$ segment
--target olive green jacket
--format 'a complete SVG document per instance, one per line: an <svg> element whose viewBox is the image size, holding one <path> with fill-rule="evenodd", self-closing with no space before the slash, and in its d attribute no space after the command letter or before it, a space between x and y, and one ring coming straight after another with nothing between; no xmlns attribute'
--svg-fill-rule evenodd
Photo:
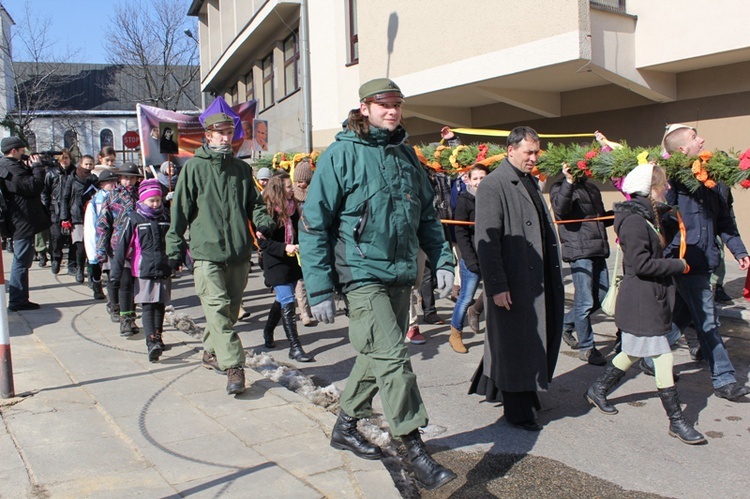
<svg viewBox="0 0 750 499"><path fill-rule="evenodd" d="M204 146L195 151L194 157L187 161L179 176L171 206L171 225L166 237L167 251L169 259L179 259L186 229L190 230L189 248L193 259L224 263L231 265L249 261L252 249L253 241L248 222L253 219L256 225L275 227L255 186L250 165L228 154L217 153Z"/></svg>

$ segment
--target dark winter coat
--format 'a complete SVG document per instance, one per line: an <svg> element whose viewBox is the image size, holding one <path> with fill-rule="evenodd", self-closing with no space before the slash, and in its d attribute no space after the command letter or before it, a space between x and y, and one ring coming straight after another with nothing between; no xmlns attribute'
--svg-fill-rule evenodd
<svg viewBox="0 0 750 499"><path fill-rule="evenodd" d="M480 274L479 262L474 243L474 238L475 230L473 225L455 225L455 231L456 243L467 268L472 272L476 274ZM454 215L454 220L475 222L475 196L467 190L463 190L459 195L456 201L456 205Z"/></svg>
<svg viewBox="0 0 750 499"><path fill-rule="evenodd" d="M12 157L3 155L0 159L0 178L4 184L4 192L8 213L5 218L9 220L8 227L13 239L22 239L31 237L45 229L49 228L51 221L48 212L42 203L41 196L44 185L45 168L40 164L36 164L30 169Z"/></svg>
<svg viewBox="0 0 750 499"><path fill-rule="evenodd" d="M112 264L110 278L117 283L121 278L122 272L126 270L125 263L127 259L130 263L130 271L133 277L145 279L165 279L170 277L172 272L166 252L166 234L169 228L169 219L167 210L157 219L148 218L133 210L126 216L122 231Z"/></svg>
<svg viewBox="0 0 750 499"><path fill-rule="evenodd" d="M44 189L42 195L42 202L49 211L53 223L57 223L61 221L62 204L62 200L66 182L71 178L71 174L76 169L72 165L69 170L65 172L60 166L56 166L47 171L44 182Z"/></svg>
<svg viewBox="0 0 750 499"><path fill-rule="evenodd" d="M749 255L741 239L734 219L726 199L721 193L718 186L711 190L702 185L692 194L687 187L677 181L670 181L671 187L667 194L667 204L678 206L686 228L687 251L685 257L692 273L711 273L719 266L722 249L717 245L716 236L719 235L737 260ZM677 259L680 241L678 233L666 248L665 255Z"/></svg>
<svg viewBox="0 0 750 499"><path fill-rule="evenodd" d="M659 336L670 332L672 321L672 311L675 299L675 289L673 276L682 274L685 268L684 260L664 258L661 244L654 219L654 211L649 199L634 195L633 200L615 204L614 208L615 216L614 227L619 239L623 254L623 278L617 298L615 320L617 327L624 331L637 336Z"/></svg>
<svg viewBox="0 0 750 499"><path fill-rule="evenodd" d="M273 232L266 227L260 227L259 231L263 233L266 239L259 239L259 244L263 255L262 262L265 281L265 285L270 287L285 284L289 284L302 279L302 272L296 256L288 256L286 252L285 233L284 224L275 219L277 226ZM294 239L293 244L298 244L297 228L300 215L296 211L291 218L294 229Z"/></svg>
<svg viewBox="0 0 750 499"><path fill-rule="evenodd" d="M73 224L83 224L86 204L93 196L96 192L95 185L98 177L94 174L90 174L86 179L82 179L73 172L65 183L60 216L60 220L65 220L69 221Z"/></svg>
<svg viewBox="0 0 750 499"><path fill-rule="evenodd" d="M512 164L505 158L499 166L482 181L476 193L476 209L475 242L487 298L487 329L483 362L483 372L500 390L514 392L546 390L552 378L559 351L563 322L564 291L557 242L551 216L544 203L544 212L540 218L530 195ZM509 310L495 306L493 296L503 292L510 292L512 304ZM551 268L549 280L545 279L544 253ZM547 313L547 293L555 307L551 313ZM549 235L543 248L542 231ZM548 331L554 331L549 338Z"/></svg>
<svg viewBox="0 0 750 499"><path fill-rule="evenodd" d="M584 180L571 184L563 179L554 184L550 190L550 200L555 217L559 220L574 220L601 217L607 215L600 191L596 185L588 180ZM612 221L594 221L576 223L558 224L558 230L561 246L562 261L569 262L581 259L602 258L608 258L610 251L609 243L607 238L606 227L612 225Z"/></svg>

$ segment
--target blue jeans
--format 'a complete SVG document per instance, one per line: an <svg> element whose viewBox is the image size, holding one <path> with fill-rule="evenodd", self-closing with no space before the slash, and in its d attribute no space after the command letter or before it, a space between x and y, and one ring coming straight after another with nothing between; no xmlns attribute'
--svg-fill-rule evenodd
<svg viewBox="0 0 750 499"><path fill-rule="evenodd" d="M276 301L278 301L283 307L291 303L295 302L295 293L296 281L291 283L273 286L274 291L276 296Z"/></svg>
<svg viewBox="0 0 750 499"><path fill-rule="evenodd" d="M715 389L736 381L734 375L735 371L729 358L728 353L719 332L719 321L717 316L713 294L710 283L710 273L697 273L677 276L675 279L677 290L687 306L697 333L702 355L708 363L711 371L712 383Z"/></svg>
<svg viewBox="0 0 750 499"><path fill-rule="evenodd" d="M461 288L453 313L451 320L451 326L457 330L462 331L464 319L468 308L469 307L480 282L481 276L469 270L462 258L459 263L461 282Z"/></svg>
<svg viewBox="0 0 750 499"><path fill-rule="evenodd" d="M594 339L590 316L600 308L609 286L608 270L605 258L601 257L587 259L581 259L569 262L574 288L574 303L572 309L564 316L564 329L569 330L576 329L580 350L587 350L594 347Z"/></svg>
<svg viewBox="0 0 750 499"><path fill-rule="evenodd" d="M20 239L13 239L14 258L12 263L9 281L9 297L8 306L14 306L22 305L29 302L29 281L28 270L32 265L34 254L34 236Z"/></svg>

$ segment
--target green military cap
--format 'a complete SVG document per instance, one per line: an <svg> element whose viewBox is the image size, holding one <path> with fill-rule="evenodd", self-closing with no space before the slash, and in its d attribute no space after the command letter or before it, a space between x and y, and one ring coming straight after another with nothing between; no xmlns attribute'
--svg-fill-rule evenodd
<svg viewBox="0 0 750 499"><path fill-rule="evenodd" d="M399 87L391 80L387 78L377 78L369 81L363 84L359 89L360 102L369 101L367 102L376 101L397 100L401 102L403 101L404 97Z"/></svg>
<svg viewBox="0 0 750 499"><path fill-rule="evenodd" d="M228 124L234 127L234 121L232 117L225 113L218 113L208 116L204 121L204 127L206 130L215 129L219 127L219 125Z"/></svg>

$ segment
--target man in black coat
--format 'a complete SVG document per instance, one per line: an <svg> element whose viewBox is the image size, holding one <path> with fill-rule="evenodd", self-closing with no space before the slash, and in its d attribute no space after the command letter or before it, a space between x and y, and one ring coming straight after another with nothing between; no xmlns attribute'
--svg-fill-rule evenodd
<svg viewBox="0 0 750 499"><path fill-rule="evenodd" d="M39 305L29 301L28 270L32 264L34 253L34 235L51 225L49 214L42 204L40 195L44 187L45 169L35 154L29 159L32 165L30 168L21 161L26 149L26 144L19 137L5 137L0 143L0 149L4 155L0 160L0 177L4 194L7 193L6 202L9 231L13 240L14 255L9 282L9 297L8 310L14 311L39 309Z"/></svg>
<svg viewBox="0 0 750 499"><path fill-rule="evenodd" d="M606 229L607 224L594 220L585 222L564 223L557 226L562 248L562 260L569 263L575 291L573 308L565 315L562 339L572 348L578 349L580 359L594 365L606 365L606 358L595 348L591 316L599 308L609 285L608 270L606 260L610 252ZM550 199L556 219L563 221L594 219L606 215L600 189L586 178L576 181L570 171L570 167L566 165L563 169L564 178L555 183L550 189ZM578 341L571 332L575 329Z"/></svg>

